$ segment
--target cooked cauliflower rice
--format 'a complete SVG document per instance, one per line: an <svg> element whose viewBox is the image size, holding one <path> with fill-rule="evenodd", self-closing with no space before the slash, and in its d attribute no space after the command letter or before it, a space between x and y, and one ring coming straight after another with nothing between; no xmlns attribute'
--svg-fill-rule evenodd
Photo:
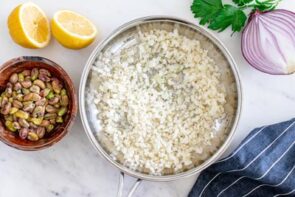
<svg viewBox="0 0 295 197"><path fill-rule="evenodd" d="M140 32L138 38L138 44L128 47L116 55L108 53L101 53L92 69L92 78L95 78L95 83L92 83L91 94L97 110L97 116L103 135L99 136L112 156L129 168L155 175L160 175L179 172L189 169L207 159L213 151L204 149L213 144L217 134L213 131L217 121L225 117L226 91L221 79L221 73L220 69L203 48L198 40L188 38L179 34L176 30L172 31L160 30L153 30L146 32Z"/></svg>

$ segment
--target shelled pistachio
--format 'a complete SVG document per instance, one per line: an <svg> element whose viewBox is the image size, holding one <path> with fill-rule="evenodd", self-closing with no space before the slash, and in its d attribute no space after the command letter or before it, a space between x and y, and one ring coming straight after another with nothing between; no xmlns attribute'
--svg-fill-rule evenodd
<svg viewBox="0 0 295 197"><path fill-rule="evenodd" d="M36 141L43 138L48 133L52 132L57 125L63 123L68 110L69 98L66 90L60 80L52 76L48 70L35 68L31 70L24 70L18 73L14 73L10 76L9 81L6 85L6 89L1 93L0 100L0 112L4 118L6 128L12 132L18 132L19 137L22 139L27 139L31 141Z"/></svg>

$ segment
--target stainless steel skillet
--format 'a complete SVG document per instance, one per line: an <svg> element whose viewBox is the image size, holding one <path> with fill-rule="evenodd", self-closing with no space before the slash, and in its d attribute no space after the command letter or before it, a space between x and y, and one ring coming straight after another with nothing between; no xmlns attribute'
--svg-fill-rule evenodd
<svg viewBox="0 0 295 197"><path fill-rule="evenodd" d="M116 30L96 47L89 58L83 71L80 84L79 95L80 114L84 128L89 139L100 155L113 165L118 168L121 172L118 196L122 196L124 178L124 174L137 178L137 181L132 188L128 196L131 196L142 180L153 181L172 181L194 175L200 172L216 161L226 149L230 143L237 126L241 111L242 95L240 79L235 63L229 52L219 40L213 35L204 29L189 22L177 18L162 16L151 16L137 19L123 25ZM180 34L187 36L192 39L199 39L203 47L208 50L208 55L215 60L224 72L223 78L225 82L229 76L233 79L227 82L227 99L234 103L234 107L230 110L232 112L226 111L227 115L225 119L219 122L218 122L220 130L225 133L226 136L217 151L209 158L199 165L189 170L180 173L157 176L152 175L142 172L132 170L120 163L110 156L110 154L97 137L101 129L98 127L92 112L94 106L87 101L87 94L89 88L91 69L97 60L99 54L104 51L109 51L115 54L119 51L127 47L135 42L134 38L138 33L138 27L146 31L157 28L171 31L175 28L177 28Z"/></svg>

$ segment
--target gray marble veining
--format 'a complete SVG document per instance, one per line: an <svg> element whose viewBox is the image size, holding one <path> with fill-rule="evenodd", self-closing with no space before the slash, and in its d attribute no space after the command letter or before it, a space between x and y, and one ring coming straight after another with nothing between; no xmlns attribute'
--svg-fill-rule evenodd
<svg viewBox="0 0 295 197"><path fill-rule="evenodd" d="M112 166L99 156L88 140L84 132L79 117L66 137L51 148L37 152L26 152L15 150L0 142L0 197L15 197L19 196L40 197L109 197L116 195L119 175L119 171ZM191 0L144 0L140 1L136 0L111 0L107 1L101 0L94 1L88 0L81 1L75 0L71 1L63 0L34 0L46 13L50 17L59 9L68 9L80 12L90 18L98 27L100 34L96 43L87 48L76 51L63 48L53 39L47 48L39 50L24 49L13 43L8 34L6 24L8 14L15 6L24 1L16 0L5 0L0 2L0 64L14 57L25 55L37 55L49 58L63 66L73 79L77 89L79 83L82 70L90 53L98 42L121 24L138 17L153 15L169 15L179 17L197 23L190 12ZM295 93L294 89L295 75L285 76L273 76L261 73L249 66L243 58L240 51L240 33L235 33L231 38L229 30L219 34L215 33L225 44L232 54L238 65L242 80L244 99L242 115L237 132L231 145L226 154L232 151L253 127L273 123L295 117ZM198 176L194 176L187 179L166 183L143 182L136 192L135 197L181 197L186 196ZM285 0L279 6L295 11L295 5L292 0ZM126 181L126 186L131 186L135 179L129 177Z"/></svg>

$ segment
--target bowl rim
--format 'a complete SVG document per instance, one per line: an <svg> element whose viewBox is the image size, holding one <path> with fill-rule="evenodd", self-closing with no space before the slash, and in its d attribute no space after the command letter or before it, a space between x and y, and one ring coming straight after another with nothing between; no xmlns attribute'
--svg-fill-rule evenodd
<svg viewBox="0 0 295 197"><path fill-rule="evenodd" d="M220 157L225 151L228 147L236 131L237 126L239 121L242 108L242 87L241 83L240 76L237 66L232 56L228 50L222 42L214 35L208 31L204 28L194 24L188 21L175 17L159 15L151 16L138 18L124 24L115 29L111 34L98 44L89 57L83 70L80 83L79 90L79 102L81 121L88 138L92 144L99 154L101 156L118 169L122 172L127 174L130 176L143 180L160 182L167 181L172 181L188 177L196 174L208 167ZM133 170L115 161L103 148L93 134L89 125L86 114L85 105L85 93L86 84L90 70L94 61L97 56L110 41L118 35L123 32L133 27L145 23L154 22L158 22L163 21L170 22L187 26L197 31L209 39L223 54L229 64L231 70L234 76L237 89L237 105L235 117L230 130L225 141L223 143L215 153L201 164L189 170L171 175L162 175L158 176L146 174Z"/></svg>
<svg viewBox="0 0 295 197"><path fill-rule="evenodd" d="M74 91L71 91L72 97L72 103L73 107L72 112L68 121L64 123L63 127L63 131L61 133L51 140L41 144L37 145L29 146L25 146L14 143L12 143L5 138L3 138L0 134L0 140L7 145L16 149L24 151L35 151L43 149L50 147L61 140L68 132L68 131L74 122L75 119L77 115L77 97L76 92L73 81L72 80L68 74L60 65L49 59L44 57L38 56L22 56L14 58L13 58L3 63L0 68L0 71L4 70L16 64L19 64L23 62L41 62L50 66L53 66L57 68L62 71L63 77L58 77L63 79L66 78L69 80L64 80L67 85Z"/></svg>

